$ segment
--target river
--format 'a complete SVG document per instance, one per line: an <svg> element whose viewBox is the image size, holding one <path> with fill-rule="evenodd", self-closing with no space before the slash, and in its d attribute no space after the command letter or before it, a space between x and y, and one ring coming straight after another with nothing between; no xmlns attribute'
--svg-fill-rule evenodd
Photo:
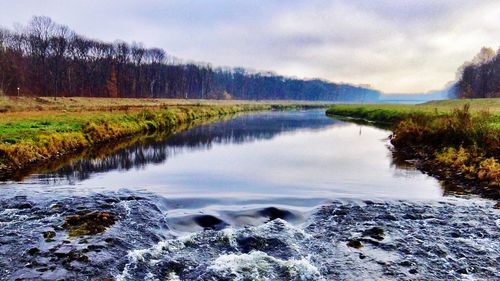
<svg viewBox="0 0 500 281"><path fill-rule="evenodd" d="M498 210L493 208L494 202L478 198L453 196L437 180L416 170L411 161L395 161L388 141L389 131L372 126L360 125L327 117L322 109L302 111L278 111L254 113L191 128L164 138L153 138L112 150L110 154L91 151L48 167L41 167L0 184L0 279L42 279L193 280L266 280L467 279L497 279L500 248ZM70 215L84 215L96 211L109 212L114 220L105 231L92 235L69 235L64 221Z"/></svg>

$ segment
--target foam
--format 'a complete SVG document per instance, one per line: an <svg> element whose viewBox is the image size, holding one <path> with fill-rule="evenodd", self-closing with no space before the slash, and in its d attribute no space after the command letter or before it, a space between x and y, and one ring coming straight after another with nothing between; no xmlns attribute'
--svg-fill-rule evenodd
<svg viewBox="0 0 500 281"><path fill-rule="evenodd" d="M276 268L284 272L290 280L322 280L319 270L305 258L298 260L293 259L289 260L283 260L270 256L262 251L253 251L247 254L228 254L219 256L209 268L209 269L221 274L234 277L234 280L274 280L279 277Z"/></svg>

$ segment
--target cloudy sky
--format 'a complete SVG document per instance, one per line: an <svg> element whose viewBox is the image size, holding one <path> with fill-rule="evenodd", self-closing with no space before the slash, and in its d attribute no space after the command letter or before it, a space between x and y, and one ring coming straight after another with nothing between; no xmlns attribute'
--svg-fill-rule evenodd
<svg viewBox="0 0 500 281"><path fill-rule="evenodd" d="M0 25L11 28L17 23L26 24L33 15L45 15L88 37L109 41L119 39L142 42L149 47L162 47L170 54L181 59L210 63L216 66L241 66L257 70L270 70L285 75L306 78L321 78L336 82L366 84L388 93L422 92L442 88L447 82L455 79L456 70L464 61L472 59L482 46L500 47L500 0L334 0L326 1L304 0L279 1L229 0L135 0L42 0L0 0Z"/></svg>

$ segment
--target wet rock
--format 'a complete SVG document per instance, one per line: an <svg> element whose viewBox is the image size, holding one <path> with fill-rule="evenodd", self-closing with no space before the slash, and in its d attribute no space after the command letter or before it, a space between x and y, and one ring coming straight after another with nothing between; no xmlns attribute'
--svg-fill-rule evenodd
<svg viewBox="0 0 500 281"><path fill-rule="evenodd" d="M399 265L405 267L409 267L413 265L413 263L409 261L403 261L399 263Z"/></svg>
<svg viewBox="0 0 500 281"><path fill-rule="evenodd" d="M469 274L469 270L468 269L464 267L465 268L461 268L456 271L460 274L465 274L463 275L468 274Z"/></svg>
<svg viewBox="0 0 500 281"><path fill-rule="evenodd" d="M32 204L31 204L27 202L24 202L22 203L17 204L13 207L16 209L31 209L33 207Z"/></svg>
<svg viewBox="0 0 500 281"><path fill-rule="evenodd" d="M53 252L54 255L60 258L66 257L73 249L71 247L67 246L63 246L58 248L54 251Z"/></svg>
<svg viewBox="0 0 500 281"><path fill-rule="evenodd" d="M115 215L109 212L94 211L83 215L73 215L66 217L63 226L63 228L67 230L72 237L88 235L94 235L105 231L109 227L115 223L116 221Z"/></svg>
<svg viewBox="0 0 500 281"><path fill-rule="evenodd" d="M347 246L354 248L359 249L363 247L363 243L362 245L361 241L354 239L352 239L348 241Z"/></svg>
<svg viewBox="0 0 500 281"><path fill-rule="evenodd" d="M40 250L38 248L34 247L32 248L31 248L26 252L30 255L34 255L40 253Z"/></svg>
<svg viewBox="0 0 500 281"><path fill-rule="evenodd" d="M402 217L405 219L414 220L421 220L422 218L423 217L419 214L406 214Z"/></svg>
<svg viewBox="0 0 500 281"><path fill-rule="evenodd" d="M105 246L101 245L88 245L87 248L89 251L94 251L99 252L100 250L105 248Z"/></svg>
<svg viewBox="0 0 500 281"><path fill-rule="evenodd" d="M50 230L43 233L44 240L49 241L56 236L56 232L52 230Z"/></svg>
<svg viewBox="0 0 500 281"><path fill-rule="evenodd" d="M193 219L197 224L205 229L210 229L219 230L225 228L228 224L222 220L214 216L210 215L200 215L202 216L197 216Z"/></svg>
<svg viewBox="0 0 500 281"><path fill-rule="evenodd" d="M241 237L237 237L236 241L242 253L249 253L252 251L273 252L278 256L289 256L292 250L286 242L274 237L245 236Z"/></svg>
<svg viewBox="0 0 500 281"><path fill-rule="evenodd" d="M56 256L60 259L63 264L69 264L75 261L80 262L88 262L89 260L89 258L85 255L75 250L71 250L67 252L56 252Z"/></svg>
<svg viewBox="0 0 500 281"><path fill-rule="evenodd" d="M80 244L86 244L90 242L86 239L82 239L77 243Z"/></svg>
<svg viewBox="0 0 500 281"><path fill-rule="evenodd" d="M394 215L390 214L385 214L378 216L377 219L384 221L397 221L398 219Z"/></svg>
<svg viewBox="0 0 500 281"><path fill-rule="evenodd" d="M359 258L361 259L365 259L366 257L367 256L362 253L359 253Z"/></svg>
<svg viewBox="0 0 500 281"><path fill-rule="evenodd" d="M334 215L339 216L346 216L348 213L348 211L344 209L337 209L339 210L335 210L333 213Z"/></svg>
<svg viewBox="0 0 500 281"><path fill-rule="evenodd" d="M419 272L415 269L410 269L409 272L411 274L416 274Z"/></svg>
<svg viewBox="0 0 500 281"><path fill-rule="evenodd" d="M382 228L378 227L373 227L369 229L368 229L363 232L363 236L368 236L379 241L383 240L385 235L384 231Z"/></svg>
<svg viewBox="0 0 500 281"><path fill-rule="evenodd" d="M277 219L281 219L285 220L289 219L293 217L293 215L290 211L279 209L275 207L270 207L263 209L258 212L261 215L265 217L268 217L270 221Z"/></svg>

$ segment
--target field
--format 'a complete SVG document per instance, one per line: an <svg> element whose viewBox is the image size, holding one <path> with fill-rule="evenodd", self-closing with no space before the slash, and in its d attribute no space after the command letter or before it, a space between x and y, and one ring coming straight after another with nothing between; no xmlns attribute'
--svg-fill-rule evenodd
<svg viewBox="0 0 500 281"><path fill-rule="evenodd" d="M30 98L26 97L14 98L0 97L0 172L9 172L40 161L58 158L68 153L84 149L97 144L135 135L147 132L174 130L181 125L197 120L232 114L245 111L266 110L277 108L314 105L309 103L295 104L290 102L277 105L270 102L214 101L174 100L152 99L119 99L85 98Z"/></svg>
<svg viewBox="0 0 500 281"><path fill-rule="evenodd" d="M327 111L328 115L348 117L389 124L393 132L391 139L397 153L408 159L418 159L423 170L458 185L466 185L472 190L491 198L500 199L500 99L478 99L476 100L458 100L438 101L415 105L374 105L339 105L331 106Z"/></svg>
<svg viewBox="0 0 500 281"><path fill-rule="evenodd" d="M276 101L268 100L264 101L232 100L220 100L166 99L134 98L95 98L75 97L59 98L55 99L52 97L12 97L0 96L0 113L27 112L49 111L78 112L101 111L119 111L150 108L163 108L171 106L228 105L283 105L287 106L296 105L319 105L315 102L299 101Z"/></svg>
<svg viewBox="0 0 500 281"><path fill-rule="evenodd" d="M465 105L469 105L469 110L473 115L484 114L489 115L488 122L493 126L500 128L500 99L463 99L459 100L453 100L433 101L421 104L414 105L400 104L354 104L336 105L329 108L327 113L331 115L347 116L366 119L372 121L394 123L413 116L444 116L448 115L457 109L463 108Z"/></svg>

